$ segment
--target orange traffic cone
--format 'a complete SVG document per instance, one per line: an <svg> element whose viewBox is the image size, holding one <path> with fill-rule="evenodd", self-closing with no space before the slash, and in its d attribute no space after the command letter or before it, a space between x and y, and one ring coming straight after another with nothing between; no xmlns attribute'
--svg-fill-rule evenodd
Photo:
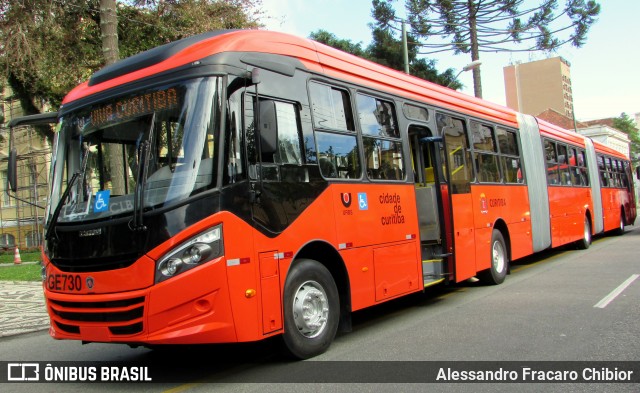
<svg viewBox="0 0 640 393"><path fill-rule="evenodd" d="M22 262L21 259L18 246L17 248L16 246L14 254L14 264L20 264Z"/></svg>

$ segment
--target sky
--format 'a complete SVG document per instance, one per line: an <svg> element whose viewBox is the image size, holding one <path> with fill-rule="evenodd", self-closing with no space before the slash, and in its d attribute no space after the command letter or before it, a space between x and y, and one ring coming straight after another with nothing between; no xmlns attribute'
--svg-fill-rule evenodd
<svg viewBox="0 0 640 393"><path fill-rule="evenodd" d="M502 105L506 105L504 86L503 68L518 61L523 63L558 56L569 60L576 117L580 121L619 116L623 111L632 117L640 111L640 37L638 23L640 15L640 1L616 0L600 0L601 11L597 21L590 28L586 43L579 49L566 44L550 56L541 52L513 52L509 53L487 52L481 53L481 66L483 98ZM307 37L312 32L323 29L335 34L338 38L350 40L355 43L361 42L365 48L371 41L371 31L368 24L374 21L371 15L371 0L262 0L263 8L268 16L264 21L267 29ZM436 67L441 72L451 67L457 72L472 60L469 54L454 55L452 51L442 54L424 56L437 60ZM472 72L463 72L458 79L465 85L461 92L473 95ZM404 0L394 2L396 11L400 14ZM559 8L565 4L565 0L559 0ZM537 4L541 1L528 0Z"/></svg>

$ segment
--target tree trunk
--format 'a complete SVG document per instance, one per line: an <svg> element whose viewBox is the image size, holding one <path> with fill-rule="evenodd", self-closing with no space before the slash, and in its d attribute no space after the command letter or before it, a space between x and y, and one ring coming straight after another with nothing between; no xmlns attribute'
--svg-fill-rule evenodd
<svg viewBox="0 0 640 393"><path fill-rule="evenodd" d="M468 2L470 19L469 17L471 49L472 61L479 60L479 49L477 33L476 7L473 0L469 0ZM482 98L482 90L480 68L478 67L472 70L473 75L474 91L474 95L479 98Z"/></svg>
<svg viewBox="0 0 640 393"><path fill-rule="evenodd" d="M109 65L114 63L119 60L119 52L117 26L118 22L117 19L116 0L100 0L100 22L102 46L103 53L105 60L105 65Z"/></svg>
<svg viewBox="0 0 640 393"><path fill-rule="evenodd" d="M100 0L100 23L102 46L103 55L105 59L105 65L107 66L116 62L119 60L119 51L117 27L118 22L117 17L116 0ZM111 145L106 147L111 175L111 189L112 195L125 195L126 191L125 184L125 175L124 177L125 164L123 161L123 149L122 145Z"/></svg>

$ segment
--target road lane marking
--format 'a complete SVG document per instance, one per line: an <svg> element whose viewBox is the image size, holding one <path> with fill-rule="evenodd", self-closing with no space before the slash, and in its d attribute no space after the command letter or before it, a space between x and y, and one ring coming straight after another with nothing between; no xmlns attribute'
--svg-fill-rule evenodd
<svg viewBox="0 0 640 393"><path fill-rule="evenodd" d="M614 290L597 303L594 307L597 308L604 308L619 295L640 276L639 274L634 274Z"/></svg>

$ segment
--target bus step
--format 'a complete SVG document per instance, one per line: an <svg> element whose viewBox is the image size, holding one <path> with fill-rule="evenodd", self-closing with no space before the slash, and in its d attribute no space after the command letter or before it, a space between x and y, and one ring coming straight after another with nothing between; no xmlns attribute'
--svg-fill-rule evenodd
<svg viewBox="0 0 640 393"><path fill-rule="evenodd" d="M443 271L443 259L428 259L422 261L423 281L425 287L437 284L445 280L445 275Z"/></svg>

